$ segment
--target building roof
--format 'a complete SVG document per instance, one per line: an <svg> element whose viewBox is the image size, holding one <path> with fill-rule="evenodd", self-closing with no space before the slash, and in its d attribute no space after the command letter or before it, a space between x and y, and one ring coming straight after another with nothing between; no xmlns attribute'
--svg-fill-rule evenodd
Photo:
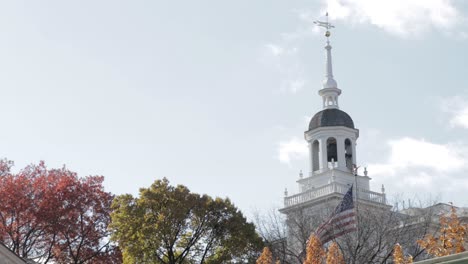
<svg viewBox="0 0 468 264"><path fill-rule="evenodd" d="M457 264L468 263L468 252L463 252L461 253L455 254L447 256L441 257L415 262L415 264L417 263L422 264L427 264L446 263Z"/></svg>
<svg viewBox="0 0 468 264"><path fill-rule="evenodd" d="M5 263L18 264L23 264L27 263L26 261L18 256L11 250L2 243L0 243L0 262L1 264Z"/></svg>
<svg viewBox="0 0 468 264"><path fill-rule="evenodd" d="M354 123L351 117L345 112L338 109L325 109L315 114L311 120L309 124L309 131L320 127L339 126L343 126L354 129Z"/></svg>

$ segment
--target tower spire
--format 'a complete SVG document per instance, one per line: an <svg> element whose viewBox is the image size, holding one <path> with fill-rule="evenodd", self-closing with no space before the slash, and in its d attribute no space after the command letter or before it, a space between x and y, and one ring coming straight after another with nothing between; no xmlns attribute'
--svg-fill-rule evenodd
<svg viewBox="0 0 468 264"><path fill-rule="evenodd" d="M319 91L319 95L323 97L323 109L335 108L339 108L338 103L338 97L341 93L341 89L338 89L336 80L334 79L332 65L332 59L331 50L332 48L330 44L330 29L335 27L328 21L328 11L326 14L326 22L320 21L314 21L315 24L326 29L325 36L327 39L325 48L326 52L326 57L325 78L323 81L323 88Z"/></svg>

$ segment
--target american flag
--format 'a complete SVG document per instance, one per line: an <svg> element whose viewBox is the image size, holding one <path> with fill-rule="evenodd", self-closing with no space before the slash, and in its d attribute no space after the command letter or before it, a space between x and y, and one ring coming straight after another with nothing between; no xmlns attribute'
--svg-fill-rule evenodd
<svg viewBox="0 0 468 264"><path fill-rule="evenodd" d="M353 187L352 185L344 196L342 201L338 205L330 218L316 229L315 233L320 240L323 245L328 242L343 235L357 230L356 225L356 217L354 209L353 192Z"/></svg>

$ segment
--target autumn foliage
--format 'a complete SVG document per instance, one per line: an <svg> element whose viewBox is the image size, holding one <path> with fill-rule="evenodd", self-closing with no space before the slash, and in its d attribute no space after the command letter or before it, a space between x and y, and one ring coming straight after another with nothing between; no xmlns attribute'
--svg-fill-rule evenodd
<svg viewBox="0 0 468 264"><path fill-rule="evenodd" d="M82 263L86 262L99 263L120 263L119 251L109 243L109 234L107 227L110 221L110 207L113 197L110 193L104 191L102 184L104 177L94 176L80 178L73 172L64 167L60 169L48 169L43 162L36 165L30 165L16 173L11 172L12 161L0 160L0 241L21 257L43 263Z"/></svg>
<svg viewBox="0 0 468 264"><path fill-rule="evenodd" d="M306 258L302 264L324 264L322 263L331 264L345 264L344 258L341 251L338 246L337 242L332 242L329 247L327 252L324 250L318 237L314 234L312 234L309 239L307 243L306 254ZM261 255L257 260L256 264L269 264L273 263L273 259L272 254L269 249L265 247ZM275 263L280 264L279 260Z"/></svg>
<svg viewBox="0 0 468 264"><path fill-rule="evenodd" d="M403 251L402 247L398 244L397 243L394 247L393 254L393 260L395 264L408 264L413 263L413 259L412 256L409 256L405 257Z"/></svg>
<svg viewBox="0 0 468 264"><path fill-rule="evenodd" d="M327 264L345 264L344 258L336 242L332 242L328 249L326 261Z"/></svg>
<svg viewBox="0 0 468 264"><path fill-rule="evenodd" d="M465 250L464 243L465 245L465 239L467 235L467 224L462 224L458 218L455 207L451 206L451 212L449 216L443 215L440 216L440 230L437 236L428 235L423 240L418 240L418 244L427 251L428 254L438 257L443 256L464 252Z"/></svg>
<svg viewBox="0 0 468 264"><path fill-rule="evenodd" d="M268 247L264 247L262 253L258 259L257 258L256 264L271 264L273 263L273 259L272 254Z"/></svg>
<svg viewBox="0 0 468 264"><path fill-rule="evenodd" d="M307 243L306 252L306 258L304 262L304 264L322 264L326 254L324 249L323 248L319 239L315 234L312 234L309 239Z"/></svg>

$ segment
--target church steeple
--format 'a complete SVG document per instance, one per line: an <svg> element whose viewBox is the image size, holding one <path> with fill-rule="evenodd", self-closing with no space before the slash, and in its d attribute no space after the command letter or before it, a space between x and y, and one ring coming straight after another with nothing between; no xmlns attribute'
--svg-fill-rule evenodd
<svg viewBox="0 0 468 264"><path fill-rule="evenodd" d="M284 206L280 211L289 217L305 210L314 214L330 210L336 206L335 201L341 200L351 185L355 186L356 194L356 204L364 202L368 206L375 206L387 209L384 189L380 193L370 191L370 178L365 168L363 176L358 175L356 168L356 143L359 136L359 131L354 125L352 118L338 107L338 98L341 92L333 75L332 58L330 40L330 29L334 27L328 23L328 13L326 22L316 21L314 23L326 29L325 35L326 39L325 52L326 52L325 75L319 94L323 99L323 108L311 118L308 128L304 133L304 138L307 142L309 149L310 174L304 176L301 172L297 181L300 192L292 195L285 193ZM295 245L301 244L288 236L288 243ZM291 230L295 232L295 227L290 226Z"/></svg>
<svg viewBox="0 0 468 264"><path fill-rule="evenodd" d="M328 22L328 14L325 22L319 21L315 21L314 23L326 29L325 35L326 39L325 52L326 50L325 77L322 88L318 91L323 100L323 110L314 115L309 124L309 129L305 133L305 139L309 144L311 167L312 174L319 175L327 172L332 167L352 175L353 164L356 164L356 150L355 152L356 141L359 135L358 130L354 127L354 123L351 117L345 112L339 109L338 98L341 92L333 75L332 60L330 40L330 29L335 27Z"/></svg>
<svg viewBox="0 0 468 264"><path fill-rule="evenodd" d="M325 35L327 39L325 48L326 52L326 57L325 78L323 82L323 88L319 91L319 95L322 96L323 104L323 109L339 109L338 98L341 93L341 89L338 89L337 83L333 75L332 62L331 47L329 38L331 34L330 31L331 28L334 28L334 26L328 22L328 13L326 13L326 22L318 21L314 21L315 25L316 24L327 29Z"/></svg>

